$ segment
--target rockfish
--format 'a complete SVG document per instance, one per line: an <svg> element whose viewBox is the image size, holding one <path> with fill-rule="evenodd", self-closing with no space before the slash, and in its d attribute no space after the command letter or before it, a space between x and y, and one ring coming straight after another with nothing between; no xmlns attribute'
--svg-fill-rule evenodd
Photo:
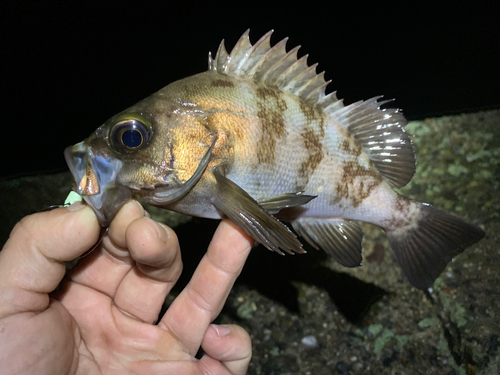
<svg viewBox="0 0 500 375"><path fill-rule="evenodd" d="M326 95L324 73L316 74L316 65L307 66L307 56L297 57L298 46L287 52L285 39L271 47L271 31L254 44L250 43L247 30L228 54L222 42L214 59L209 53L208 71L174 82L108 120L87 139L65 150L65 157L76 182L76 190L94 210L102 226L107 226L124 203L133 197L150 204L194 216L216 219L227 217L264 246L279 253L303 253L302 243L281 220L289 222L296 233L313 247L323 249L344 266L352 267L361 265L362 235L360 220L384 228L397 260L411 284L422 289L429 287L453 257L485 235L480 228L423 203L408 199L393 190L408 183L415 171L415 156L410 138L403 128L407 122L398 109L381 108L386 102L377 97L345 106L333 93Z"/></svg>

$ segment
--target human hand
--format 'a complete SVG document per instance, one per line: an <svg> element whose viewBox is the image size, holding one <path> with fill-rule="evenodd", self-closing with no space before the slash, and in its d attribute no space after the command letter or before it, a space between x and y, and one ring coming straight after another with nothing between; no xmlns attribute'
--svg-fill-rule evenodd
<svg viewBox="0 0 500 375"><path fill-rule="evenodd" d="M165 298L178 279L182 268L179 245L175 233L169 228L146 217L143 209L136 201L130 201L120 210L100 244L67 275L58 292L50 294L65 276L65 262L81 255L97 241L99 234L97 219L90 208L78 202L72 206L29 216L17 224L0 254L0 368L3 374L154 374L165 373L188 374L245 374L251 355L250 337L241 327L234 325L210 325L219 313L251 249L252 240L228 220L223 220L216 231L207 251L186 288L176 298L159 323L155 324ZM194 356L201 345L206 354L198 361Z"/></svg>

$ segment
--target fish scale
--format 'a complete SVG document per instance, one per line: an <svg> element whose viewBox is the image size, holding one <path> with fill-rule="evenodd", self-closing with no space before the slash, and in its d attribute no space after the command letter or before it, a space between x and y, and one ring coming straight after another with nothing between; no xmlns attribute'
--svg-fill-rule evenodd
<svg viewBox="0 0 500 375"><path fill-rule="evenodd" d="M209 53L209 71L174 82L108 120L87 139L66 149L65 156L76 182L77 191L93 209L102 225L108 225L122 205L132 197L157 206L196 216L216 219L227 217L266 247L281 254L305 252L296 235L277 218L290 222L296 234L313 247L324 250L345 267L361 265L362 235L360 221L371 223L384 229L397 260L411 284L422 289L429 287L451 259L485 235L480 228L424 203L413 201L398 194L394 189L405 185L415 173L415 157L411 140L404 130L407 121L399 110L381 107L389 102L377 97L345 106L333 93L326 95L324 73L316 73L316 64L307 66L307 55L297 59L298 46L287 52L285 39L271 47L269 32L252 45L247 31L241 37L231 52L227 52L222 41L214 59Z"/></svg>

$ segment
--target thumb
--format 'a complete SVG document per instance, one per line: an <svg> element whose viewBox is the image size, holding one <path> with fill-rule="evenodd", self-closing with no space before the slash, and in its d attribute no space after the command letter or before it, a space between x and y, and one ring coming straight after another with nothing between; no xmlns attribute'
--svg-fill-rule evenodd
<svg viewBox="0 0 500 375"><path fill-rule="evenodd" d="M28 216L22 219L14 228L0 255L0 289L8 289L16 291L34 292L38 294L49 293L55 289L65 274L65 267L64 262L74 259L90 248L97 241L100 228L92 209L78 202L67 208L61 208Z"/></svg>

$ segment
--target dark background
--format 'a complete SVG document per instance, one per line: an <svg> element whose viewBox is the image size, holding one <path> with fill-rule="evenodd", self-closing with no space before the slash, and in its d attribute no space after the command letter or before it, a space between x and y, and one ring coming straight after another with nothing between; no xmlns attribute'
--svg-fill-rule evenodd
<svg viewBox="0 0 500 375"><path fill-rule="evenodd" d="M330 90L336 90L346 104L381 94L388 98L396 98L394 106L402 108L407 118L414 119L500 107L500 14L494 1L436 2L430 7L414 1L412 6L388 6L380 2L301 2L301 6L264 6L254 2L234 2L230 5L211 1L201 3L139 2L132 6L118 2L114 5L90 5L85 2L19 2L3 2L0 6L1 27L0 42L1 101L3 158L0 176L65 169L63 149L83 139L108 118L173 81L206 70L208 50L214 53L224 37L229 51L247 27L251 29L250 37L253 44L268 30L274 29L273 43L289 36L288 49L302 44L299 54L309 53L309 63L319 62L319 71L326 70L326 79L333 79Z"/></svg>

